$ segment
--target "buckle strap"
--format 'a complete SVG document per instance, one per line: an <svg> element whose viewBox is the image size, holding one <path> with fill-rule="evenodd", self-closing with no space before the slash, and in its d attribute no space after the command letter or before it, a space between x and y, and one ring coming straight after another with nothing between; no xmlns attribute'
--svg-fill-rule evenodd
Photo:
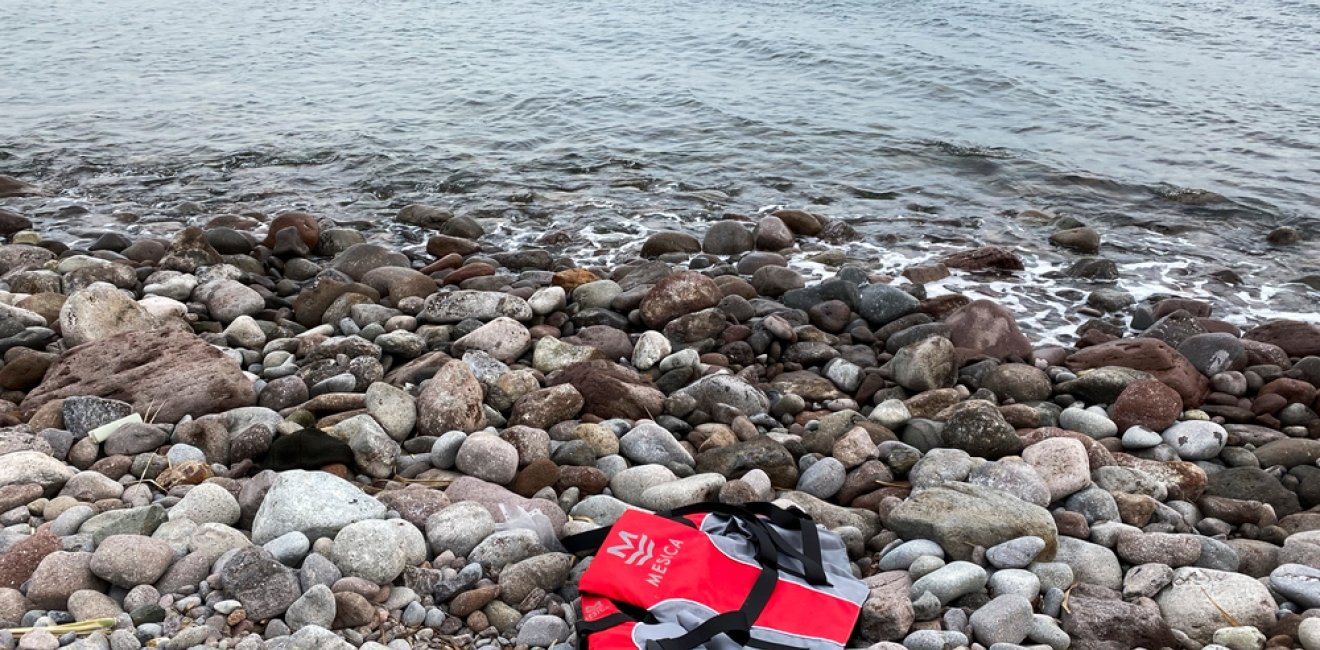
<svg viewBox="0 0 1320 650"><path fill-rule="evenodd" d="M613 627L624 623L636 621L633 617L621 612L615 612L599 619L590 621L586 620L581 620L576 623L576 627L579 632L589 634Z"/></svg>
<svg viewBox="0 0 1320 650"><path fill-rule="evenodd" d="M676 638L646 641L646 650L691 650L720 634L724 634L740 645L745 644L750 637L751 623L743 611L735 610L712 617L683 635Z"/></svg>
<svg viewBox="0 0 1320 650"><path fill-rule="evenodd" d="M755 527L759 527L765 530L775 550L798 561L803 567L802 577L811 585L829 585L830 581L825 571L818 528L810 517L783 509L767 502L759 502L741 506L718 503L699 503L674 509L665 514L676 516L698 513L720 514L740 519ZM802 537L802 551L798 550L774 530L765 525L758 515L763 516L777 526L788 529L796 529ZM772 559L778 566L778 557Z"/></svg>
<svg viewBox="0 0 1320 650"><path fill-rule="evenodd" d="M647 650L692 650L717 635L724 634L740 645L744 645L749 641L753 624L764 610L779 580L779 573L776 562L762 562L762 569L751 587L743 604L739 609L714 616L681 636L675 638L647 642ZM753 536L752 542L760 557L767 552L773 557L773 544L768 533L768 528L762 525L748 526Z"/></svg>
<svg viewBox="0 0 1320 650"><path fill-rule="evenodd" d="M560 542L570 554L586 552L593 554L603 545L611 530L612 526L605 526L565 537Z"/></svg>

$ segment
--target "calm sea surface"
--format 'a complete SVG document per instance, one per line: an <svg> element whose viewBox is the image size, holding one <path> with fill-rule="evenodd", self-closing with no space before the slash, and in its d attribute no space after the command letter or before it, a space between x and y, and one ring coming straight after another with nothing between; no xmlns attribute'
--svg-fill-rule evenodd
<svg viewBox="0 0 1320 650"><path fill-rule="evenodd" d="M862 237L844 249L879 269L979 242L1016 246L1027 255L1038 301L1071 296L1066 282L1048 279L1073 258L1045 244L1050 224L1014 216L1024 208L1049 209L1098 227L1132 291L1216 292L1243 314L1315 311L1317 293L1290 282L1320 272L1320 4L1312 0L1072 0L484 1L368 0L172 2L153 0L0 0L0 171L42 184L58 196L8 202L71 240L113 228L156 233L178 227L182 202L207 214L302 207L401 245L417 245L425 237L390 223L399 206L420 200L486 218L493 242L522 246L557 227L573 234L568 250L589 261L636 248L647 230L674 227L696 230L726 212L750 213L774 205L804 207L851 222ZM1284 250L1267 246L1264 236L1280 224L1302 227L1312 240ZM1246 288L1220 288L1207 274L1228 267L1247 278ZM108 216L119 209L140 214L142 221L125 227Z"/></svg>

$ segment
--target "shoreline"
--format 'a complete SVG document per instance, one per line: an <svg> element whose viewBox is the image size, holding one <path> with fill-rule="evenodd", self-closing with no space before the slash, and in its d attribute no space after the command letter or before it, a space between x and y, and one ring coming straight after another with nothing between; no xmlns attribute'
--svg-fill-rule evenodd
<svg viewBox="0 0 1320 650"><path fill-rule="evenodd" d="M985 246L910 266L901 280L845 264L811 280L792 266L803 243L847 237L846 224L796 209L712 223L704 234L650 233L637 260L586 269L541 250L491 251L480 220L414 204L396 220L429 233L424 254L407 255L301 212L269 220L228 215L164 241L105 234L84 253L62 250L7 216L0 254L4 410L0 445L0 628L95 618L119 618L108 639L115 648L167 637L182 648L223 638L222 647L330 647L405 639L410 647L547 647L570 639L580 562L527 531L504 529L502 505L537 513L562 535L610 523L627 507L665 509L697 501L781 500L801 508L846 539L854 569L872 590L850 647L914 648L1002 643L1085 648L1148 646L1320 647L1320 551L1320 325L1289 321L1243 327L1214 318L1216 305L1190 296L1143 302L1109 286L1078 297L1088 321L1076 346L1034 346L1017 325L1024 315L992 301L921 288L950 276L989 284L1024 267L1012 250ZM317 428L346 444L354 460L325 472L257 472L276 439ZM1074 257L1072 278L1117 278L1095 230L1079 224L1050 238ZM39 632L23 643L50 647Z"/></svg>
<svg viewBox="0 0 1320 650"><path fill-rule="evenodd" d="M1065 206L1060 213L1031 208L967 214L877 205L872 213L820 205L806 208L840 230L797 242L787 262L808 281L824 280L849 263L876 275L899 277L907 266L937 263L948 255L981 245L1001 246L1020 258L1026 270L994 276L958 273L924 286L931 293L963 293L1000 302L1017 312L1022 330L1041 342L1071 345L1090 314L1083 313L1085 294L1112 284L1143 300L1192 295L1215 302L1218 315L1240 326L1275 318L1307 319L1320 289L1320 270L1306 257L1315 247L1298 227L1255 224L1251 234L1236 232L1229 250L1212 233L1158 220L1143 225L1126 216L1113 222L1112 207L1094 206L1110 216L1087 219L1083 206ZM708 201L700 211L684 204L697 198L683 194L652 194L654 201L675 203L673 213L647 201L618 205L611 215L576 209L574 201L593 202L592 193L527 191L506 198L493 196L445 197L451 205L437 209L480 221L481 242L490 250L548 250L570 259L555 269L579 265L609 269L639 254L645 238L670 229L701 237L705 229L722 218L753 222L783 206ZM171 204L165 196L141 197L146 203L105 202L103 196L55 195L30 185L30 194L11 203L8 218L31 218L66 246L84 247L109 232L166 242L188 225L233 227L240 231L263 226L250 218L269 219L270 202L238 203L185 200ZM424 265L428 228L397 218L404 203L398 195L392 201L315 201L325 212L313 210L325 226L358 230L368 241L401 252ZM1090 277L1072 265L1087 255L1111 259L1118 265L1118 278ZM1091 228L1099 242L1088 250L1072 249L1055 240L1079 228ZM934 220L930 229L921 225L923 219Z"/></svg>

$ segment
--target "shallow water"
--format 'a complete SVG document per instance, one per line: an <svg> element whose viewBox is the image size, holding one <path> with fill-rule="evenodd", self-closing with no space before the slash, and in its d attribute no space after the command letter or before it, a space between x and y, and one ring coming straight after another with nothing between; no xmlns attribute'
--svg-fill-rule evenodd
<svg viewBox="0 0 1320 650"><path fill-rule="evenodd" d="M56 190L57 197L7 202L75 239L113 228L162 233L177 227L183 201L212 213L299 208L372 230L377 239L416 246L425 236L389 223L401 205L421 200L485 218L497 242L521 246L558 227L574 236L568 250L586 262L637 249L647 229L678 227L698 231L725 212L750 213L775 205L805 207L854 224L863 241L843 246L852 256L883 271L976 242L1017 246L1028 260L1027 281L997 288L1041 319L1031 329L1061 336L1078 322L1069 282L1048 277L1073 258L1048 247L1049 223L1014 216L1030 207L1072 216L1099 227L1130 291L1212 293L1241 321L1282 311L1315 318L1318 293L1289 281L1320 272L1316 226L1320 221L1320 5L1306 0L1075 3L1058 0L870 0L729 2L665 1L367 1L179 3L139 0L102 3L0 0L5 81L0 87L0 170ZM1284 223L1308 229L1313 241L1283 250L1265 245L1265 234ZM1223 286L1206 275L1228 266L1248 280L1245 288ZM108 216L119 209L140 214L142 221L125 227Z"/></svg>

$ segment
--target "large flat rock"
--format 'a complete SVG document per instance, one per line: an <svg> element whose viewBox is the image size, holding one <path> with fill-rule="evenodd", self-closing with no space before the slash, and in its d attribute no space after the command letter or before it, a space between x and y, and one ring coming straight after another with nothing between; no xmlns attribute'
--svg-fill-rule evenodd
<svg viewBox="0 0 1320 650"><path fill-rule="evenodd" d="M256 404L252 383L237 365L217 349L191 333L161 329L142 332L128 332L83 344L66 351L50 368L42 381L20 404L24 413L31 413L48 401L81 395L91 395L129 402L137 412L143 413L151 405L156 422L175 423L186 415L198 416Z"/></svg>
<svg viewBox="0 0 1320 650"><path fill-rule="evenodd" d="M975 546L987 548L1020 537L1033 535L1046 540L1046 546L1038 558L1043 561L1053 558L1057 545L1057 530L1053 518L1046 509L995 489L964 483L948 483L940 487L931 488L914 495L891 512L886 523L888 527L905 540L926 539L937 542L954 560L970 560Z"/></svg>

